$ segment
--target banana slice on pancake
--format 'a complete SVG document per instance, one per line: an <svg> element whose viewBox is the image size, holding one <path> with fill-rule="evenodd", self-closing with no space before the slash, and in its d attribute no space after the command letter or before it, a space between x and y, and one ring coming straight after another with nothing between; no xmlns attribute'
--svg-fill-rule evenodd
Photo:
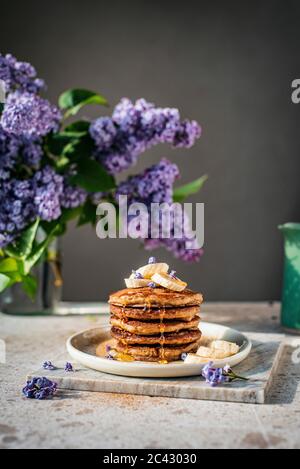
<svg viewBox="0 0 300 469"><path fill-rule="evenodd" d="M124 279L127 288L131 289L147 287L149 284L149 279L142 279L130 278L126 278L128 279Z"/></svg>
<svg viewBox="0 0 300 469"><path fill-rule="evenodd" d="M153 275L157 273L158 274L164 274L168 272L169 268L168 264L164 263L152 263L144 266L136 270L130 277L130 279L135 278L136 274L139 274L145 279L151 280Z"/></svg>
<svg viewBox="0 0 300 469"><path fill-rule="evenodd" d="M152 282L153 282L158 285L167 289L178 292L181 292L186 289L187 285L188 284L184 282L177 278L166 273L155 273L151 278Z"/></svg>

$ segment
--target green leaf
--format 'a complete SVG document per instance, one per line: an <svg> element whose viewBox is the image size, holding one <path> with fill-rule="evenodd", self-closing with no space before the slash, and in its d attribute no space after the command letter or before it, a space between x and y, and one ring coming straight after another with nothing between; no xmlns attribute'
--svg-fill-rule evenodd
<svg viewBox="0 0 300 469"><path fill-rule="evenodd" d="M83 208L81 207L76 207L78 208L68 209L64 209L61 216L59 220L62 223L66 223L75 219L81 215Z"/></svg>
<svg viewBox="0 0 300 469"><path fill-rule="evenodd" d="M48 150L52 155L59 156L63 155L65 150L68 145L77 143L77 138L75 138L69 134L59 133L60 134L50 135L47 141L47 148Z"/></svg>
<svg viewBox="0 0 300 469"><path fill-rule="evenodd" d="M61 109L66 111L65 118L75 115L86 105L94 104L107 106L108 104L107 100L102 96L95 92L83 89L71 89L62 94L59 99L59 105Z"/></svg>
<svg viewBox="0 0 300 469"><path fill-rule="evenodd" d="M77 121L69 125L64 129L63 134L71 135L75 137L80 137L88 134L90 126L91 125L89 121L85 121L81 120L82 121Z"/></svg>
<svg viewBox="0 0 300 469"><path fill-rule="evenodd" d="M38 284L37 283L37 279L34 277L30 275L28 275L23 277L22 278L22 287L25 292L30 298L33 301L35 299L37 291Z"/></svg>
<svg viewBox="0 0 300 469"><path fill-rule="evenodd" d="M18 270L18 263L16 259L12 258L7 258L1 261L0 262L0 271L1 273L5 273L14 272Z"/></svg>
<svg viewBox="0 0 300 469"><path fill-rule="evenodd" d="M1 293L12 284L11 278L3 274L0 274L0 293Z"/></svg>
<svg viewBox="0 0 300 469"><path fill-rule="evenodd" d="M66 147L63 154L74 161L79 159L83 159L90 158L92 155L94 151L94 143L92 139L89 135L85 135L87 136L75 140Z"/></svg>
<svg viewBox="0 0 300 469"><path fill-rule="evenodd" d="M173 198L174 202L183 202L186 198L199 192L208 178L208 177L209 176L205 175L200 178L196 180L181 187L175 189L174 191Z"/></svg>
<svg viewBox="0 0 300 469"><path fill-rule="evenodd" d="M33 244L38 228L40 220L38 218L34 223L27 228L17 240L17 241L7 248L6 247L5 251L10 257L14 257L19 259L23 259L27 257L31 252Z"/></svg>
<svg viewBox="0 0 300 469"><path fill-rule="evenodd" d="M115 181L113 177L107 173L105 169L97 161L89 159L83 159L78 162L77 169L78 173L70 179L71 184L77 185L89 192L105 192L111 190L115 188Z"/></svg>
<svg viewBox="0 0 300 469"><path fill-rule="evenodd" d="M49 245L56 236L58 236L61 226L58 222L58 224L54 226L50 233L49 233L45 239L45 240L35 247L29 257L26 258L23 262L23 270L22 274L24 275L28 275L28 274L32 268L36 265L45 252Z"/></svg>
<svg viewBox="0 0 300 469"><path fill-rule="evenodd" d="M96 206L89 201L87 201L83 207L82 210L78 223L78 227L91 223L93 225L95 225L96 221Z"/></svg>

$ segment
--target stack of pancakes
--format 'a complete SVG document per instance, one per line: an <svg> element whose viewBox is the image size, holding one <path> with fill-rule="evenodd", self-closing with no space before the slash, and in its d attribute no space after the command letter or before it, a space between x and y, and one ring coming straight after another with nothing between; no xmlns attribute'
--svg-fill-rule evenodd
<svg viewBox="0 0 300 469"><path fill-rule="evenodd" d="M182 292L177 292L162 288L155 288L145 287L136 289L125 289L111 295L109 300L111 315L111 334L115 341L114 349L119 353L127 355L138 361L167 362L179 360L182 353L196 352L202 335L199 329L200 316L199 318L200 306L203 301L202 295L187 289Z"/></svg>

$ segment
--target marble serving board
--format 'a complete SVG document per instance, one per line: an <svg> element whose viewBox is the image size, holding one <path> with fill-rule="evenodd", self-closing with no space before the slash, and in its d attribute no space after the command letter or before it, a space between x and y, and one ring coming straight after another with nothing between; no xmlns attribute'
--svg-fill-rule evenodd
<svg viewBox="0 0 300 469"><path fill-rule="evenodd" d="M241 364L234 368L236 374L247 377L250 381L238 381L213 388L206 384L202 377L178 378L135 378L112 375L92 370L72 362L76 372L67 374L64 370L64 363L71 360L67 353L56 357L52 357L52 361L58 368L53 371L48 371L41 368L29 373L27 379L37 376L44 376L57 382L59 389L85 391L128 394L190 399L207 400L261 404L265 403L274 378L276 374L283 350L283 335L273 334L247 333L248 337L253 341L253 348L249 357Z"/></svg>

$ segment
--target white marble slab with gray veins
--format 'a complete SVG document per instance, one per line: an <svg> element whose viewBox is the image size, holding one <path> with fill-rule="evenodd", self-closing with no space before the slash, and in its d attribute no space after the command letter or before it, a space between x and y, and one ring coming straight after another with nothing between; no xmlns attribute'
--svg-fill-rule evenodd
<svg viewBox="0 0 300 469"><path fill-rule="evenodd" d="M284 336L279 334L247 333L248 337L253 341L253 348L249 357L241 364L233 369L236 373L249 379L247 382L238 381L213 388L206 384L202 377L157 379L122 377L103 373L85 368L73 362L75 373L65 373L64 368L64 363L70 360L67 354L52 359L53 363L59 368L54 371L47 371L41 368L28 374L28 379L37 376L44 376L57 382L60 389L84 391L102 392L180 398L261 404L265 402L278 368L283 349L282 343Z"/></svg>

